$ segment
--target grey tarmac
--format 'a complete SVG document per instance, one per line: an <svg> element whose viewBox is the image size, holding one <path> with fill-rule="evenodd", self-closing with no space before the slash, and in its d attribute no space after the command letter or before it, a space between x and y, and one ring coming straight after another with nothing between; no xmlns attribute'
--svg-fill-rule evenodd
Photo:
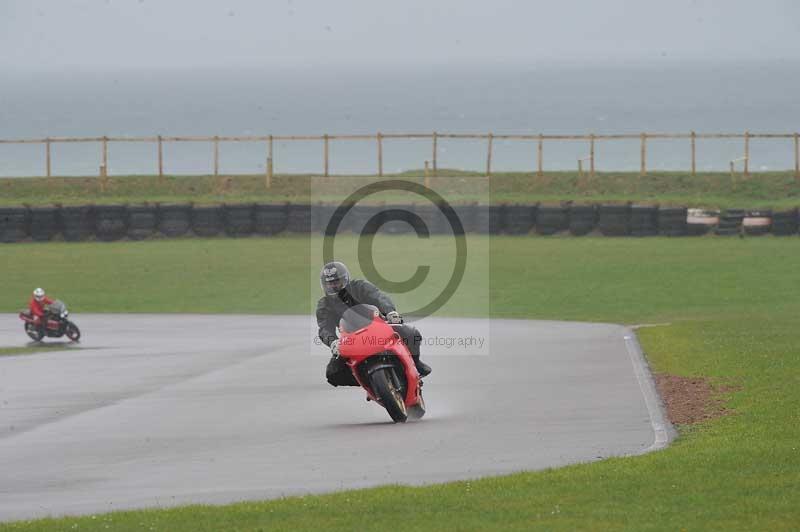
<svg viewBox="0 0 800 532"><path fill-rule="evenodd" d="M423 388L429 412L422 421L396 424L358 388L331 388L323 377L329 351L313 342L314 324L307 316L74 315L85 335L79 349L64 343L45 352L0 358L0 520L105 512L122 509L265 499L395 483L416 485L541 469L614 456L636 454L664 446L670 434L631 331L619 325L536 321L427 318L416 324L428 340L422 356L434 368ZM0 346L27 345L21 323L15 315L0 315Z"/></svg>

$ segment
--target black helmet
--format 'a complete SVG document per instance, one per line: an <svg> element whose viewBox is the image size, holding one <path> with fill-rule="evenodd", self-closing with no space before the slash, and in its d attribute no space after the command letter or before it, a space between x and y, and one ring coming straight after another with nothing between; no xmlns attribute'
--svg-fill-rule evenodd
<svg viewBox="0 0 800 532"><path fill-rule="evenodd" d="M320 277L321 286L326 295L334 295L343 289L347 287L350 281L350 274L348 268L341 262L336 261L325 264L321 272Z"/></svg>

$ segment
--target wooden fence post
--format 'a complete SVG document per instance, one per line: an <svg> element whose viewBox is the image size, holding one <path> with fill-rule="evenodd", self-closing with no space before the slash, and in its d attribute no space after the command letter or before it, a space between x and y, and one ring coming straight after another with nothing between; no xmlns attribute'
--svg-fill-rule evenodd
<svg viewBox="0 0 800 532"><path fill-rule="evenodd" d="M218 176L219 172L219 136L214 136L213 142L214 160L213 162L214 166L214 176Z"/></svg>
<svg viewBox="0 0 800 532"><path fill-rule="evenodd" d="M271 171L271 157L269 151L269 142L267 146L267 151L265 165L265 186L267 189L271 188L271 176L272 178Z"/></svg>
<svg viewBox="0 0 800 532"><path fill-rule="evenodd" d="M591 133L590 138L590 176L593 177L595 176L595 135Z"/></svg>
<svg viewBox="0 0 800 532"><path fill-rule="evenodd" d="M433 174L435 178L437 175L438 164L437 159L437 145L438 137L437 132L434 131L432 135L432 162Z"/></svg>
<svg viewBox="0 0 800 532"><path fill-rule="evenodd" d="M750 135L749 131L745 131L744 138L744 158L743 173L745 177L749 177L749 156L750 148L749 150L750 139Z"/></svg>
<svg viewBox="0 0 800 532"><path fill-rule="evenodd" d="M49 137L45 140L46 152L46 175L48 178L51 177L51 141Z"/></svg>
<svg viewBox="0 0 800 532"><path fill-rule="evenodd" d="M486 171L487 177L491 177L492 149L493 151L493 134L488 132L487 154Z"/></svg>
<svg viewBox="0 0 800 532"><path fill-rule="evenodd" d="M691 131L691 174L693 177L696 176L696 135L695 131Z"/></svg>
<svg viewBox="0 0 800 532"><path fill-rule="evenodd" d="M329 135L325 134L323 138L324 142L324 176L329 178Z"/></svg>
<svg viewBox="0 0 800 532"><path fill-rule="evenodd" d="M537 149L537 175L541 177L543 174L543 135L539 134Z"/></svg>
<svg viewBox="0 0 800 532"><path fill-rule="evenodd" d="M424 163L424 185L426 188L430 188L429 177L429 161L426 160Z"/></svg>
<svg viewBox="0 0 800 532"><path fill-rule="evenodd" d="M646 156L647 136L646 132L641 134L640 157L640 176L645 176L647 172Z"/></svg>
<svg viewBox="0 0 800 532"><path fill-rule="evenodd" d="M273 141L273 135L269 135L268 144L268 166L267 168L268 182L271 187L271 182L274 175L274 164Z"/></svg>
<svg viewBox="0 0 800 532"><path fill-rule="evenodd" d="M383 137L381 132L378 132L376 136L377 141L378 165L378 173L379 177L383 177Z"/></svg>
<svg viewBox="0 0 800 532"><path fill-rule="evenodd" d="M107 177L108 159L108 140L105 135L102 139L102 166L103 170L102 175Z"/></svg>
<svg viewBox="0 0 800 532"><path fill-rule="evenodd" d="M158 171L159 181L163 181L164 176L163 165L163 140L161 135L158 135L157 140L157 149L158 167Z"/></svg>
<svg viewBox="0 0 800 532"><path fill-rule="evenodd" d="M800 180L800 135L796 131L793 136L794 142L794 150L795 172L795 177Z"/></svg>

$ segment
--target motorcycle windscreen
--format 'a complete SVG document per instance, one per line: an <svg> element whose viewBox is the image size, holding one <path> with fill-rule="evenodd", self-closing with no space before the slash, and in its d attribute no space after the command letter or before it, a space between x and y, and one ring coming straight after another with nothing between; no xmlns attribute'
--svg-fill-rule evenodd
<svg viewBox="0 0 800 532"><path fill-rule="evenodd" d="M371 324L375 317L380 314L378 308L372 305L364 304L360 304L349 308L345 311L340 321L339 326L340 331L344 333L353 333Z"/></svg>
<svg viewBox="0 0 800 532"><path fill-rule="evenodd" d="M60 315L66 308L65 304L61 300L56 300L48 306L48 310L53 314Z"/></svg>

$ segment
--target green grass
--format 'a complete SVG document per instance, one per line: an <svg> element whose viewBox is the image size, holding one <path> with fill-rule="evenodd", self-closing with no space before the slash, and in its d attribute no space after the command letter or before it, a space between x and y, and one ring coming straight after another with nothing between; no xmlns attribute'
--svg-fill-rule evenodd
<svg viewBox="0 0 800 532"><path fill-rule="evenodd" d="M576 530L796 530L800 524L800 346L800 285L797 281L798 239L603 239L493 238L485 247L491 254L491 313L495 316L590 320L632 323L670 321L671 325L639 330L640 339L654 370L687 376L705 375L718 384L735 383L728 405L736 413L693 427L682 427L679 439L662 452L537 472L415 488L397 486L218 507L196 506L0 525L3 530L339 530ZM16 245L0 249L9 273L0 280L5 305L38 281L72 302L76 317L87 310L308 312L311 299L310 268L302 267L310 252L307 239L194 240L100 245ZM480 299L466 299L448 313L481 314ZM445 261L445 251L425 247L415 260ZM255 287L259 297L246 298L248 287ZM403 276L405 265L390 273ZM395 248L410 243L395 239ZM64 268L47 268L55 262Z"/></svg>
<svg viewBox="0 0 800 532"><path fill-rule="evenodd" d="M791 208L800 204L800 179L796 179L792 172L767 172L733 178L727 172L699 173L693 177L685 172L655 172L643 177L633 172L600 172L593 178L579 177L576 172L549 172L543 176L526 173L498 173L491 176L488 196L479 173L440 169L438 178L431 178L431 184L453 202L466 201L486 201L490 195L492 202L537 202L556 203L569 200L584 202L632 202L724 208ZM47 178L0 178L0 205L21 205L104 203L184 202L200 203L293 201L306 203L311 196L311 175L279 175L274 177L271 188L267 189L263 175L239 175L235 176L168 176L161 180L154 176L122 176L109 178L106 190L101 191L98 179L93 177ZM352 190L355 184L375 181L376 177L360 176L336 176L325 179L314 177L313 201L321 199L340 200L344 190ZM392 176L423 182L421 171L410 171Z"/></svg>
<svg viewBox="0 0 800 532"><path fill-rule="evenodd" d="M0 357L5 356L20 355L24 355L46 351L54 350L54 348L50 346L46 345L41 345L37 346L13 347L0 347Z"/></svg>

